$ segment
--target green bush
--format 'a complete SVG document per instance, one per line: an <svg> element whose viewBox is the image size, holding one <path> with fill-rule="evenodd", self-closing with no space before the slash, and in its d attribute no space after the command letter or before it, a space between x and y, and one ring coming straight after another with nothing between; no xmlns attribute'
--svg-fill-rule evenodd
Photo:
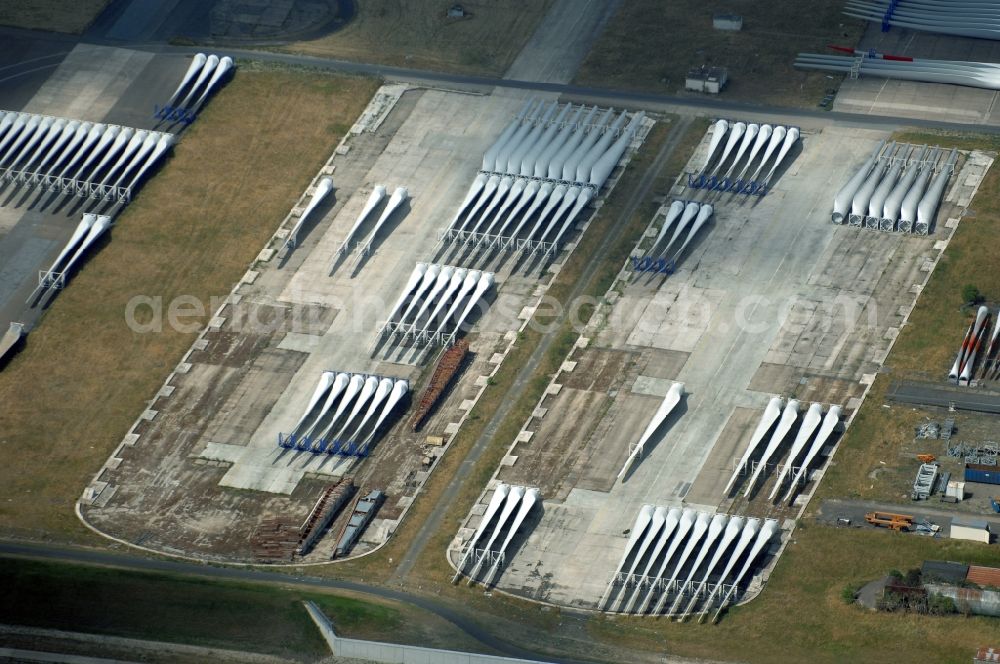
<svg viewBox="0 0 1000 664"><path fill-rule="evenodd" d="M976 285L968 284L962 288L962 297L964 302L971 304L976 304L982 301L983 297Z"/></svg>
<svg viewBox="0 0 1000 664"><path fill-rule="evenodd" d="M927 609L929 614L936 615L944 615L956 613L957 609L955 603L952 598L939 594L932 594L928 599Z"/></svg>
<svg viewBox="0 0 1000 664"><path fill-rule="evenodd" d="M842 590L841 597L845 604L851 605L855 603L859 589L858 585L848 584Z"/></svg>

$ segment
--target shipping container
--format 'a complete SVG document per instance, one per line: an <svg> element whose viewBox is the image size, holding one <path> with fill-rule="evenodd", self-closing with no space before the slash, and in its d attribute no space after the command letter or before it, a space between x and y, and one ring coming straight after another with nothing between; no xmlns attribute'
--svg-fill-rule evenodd
<svg viewBox="0 0 1000 664"><path fill-rule="evenodd" d="M989 544L991 540L991 535L988 522L982 520L962 519L956 517L952 519L950 531L950 538L955 539L970 540Z"/></svg>
<svg viewBox="0 0 1000 664"><path fill-rule="evenodd" d="M979 464L966 464L964 478L968 482L995 484L1000 485L1000 466L985 465Z"/></svg>

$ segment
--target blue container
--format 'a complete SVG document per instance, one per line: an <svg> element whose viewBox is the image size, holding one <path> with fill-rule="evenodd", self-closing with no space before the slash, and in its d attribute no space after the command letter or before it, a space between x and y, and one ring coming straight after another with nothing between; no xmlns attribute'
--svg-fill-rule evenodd
<svg viewBox="0 0 1000 664"><path fill-rule="evenodd" d="M965 468L964 477L965 481L979 483L1000 485L1000 466L994 466L975 464L966 464Z"/></svg>

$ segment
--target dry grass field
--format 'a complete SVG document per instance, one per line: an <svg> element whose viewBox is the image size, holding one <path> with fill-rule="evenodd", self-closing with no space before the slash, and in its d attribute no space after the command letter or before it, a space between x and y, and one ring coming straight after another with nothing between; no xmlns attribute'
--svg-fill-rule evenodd
<svg viewBox="0 0 1000 664"><path fill-rule="evenodd" d="M356 4L357 14L343 29L320 39L289 44L284 50L311 55L425 69L498 76L503 74L531 35L553 0L477 0L461 3L467 14L465 18L447 18L447 9L456 3L446 0L367 0Z"/></svg>
<svg viewBox="0 0 1000 664"><path fill-rule="evenodd" d="M816 106L827 89L839 87L840 77L828 78L824 73L796 71L791 65L797 52L823 52L829 43L854 46L863 32L863 22L843 16L841 4L824 0L800 0L796 2L758 2L754 0L733 0L724 4L684 0L665 2L658 0L630 0L623 3L577 73L576 83L582 85L673 94L683 91L685 74L689 68L705 64L726 67L729 72L729 83L721 95L721 99L787 106ZM737 33L713 29L712 18L715 12L734 13L743 16L743 29Z"/></svg>
<svg viewBox="0 0 1000 664"><path fill-rule="evenodd" d="M0 3L0 25L30 29L36 29L77 34L82 33L105 7L110 0L74 0L70 3L63 0L7 0Z"/></svg>
<svg viewBox="0 0 1000 664"><path fill-rule="evenodd" d="M111 236L58 297L23 349L0 374L0 446L5 458L0 474L6 500L0 502L0 535L81 539L85 532L72 512L75 500L192 342L193 334L181 334L165 325L162 333L134 334L125 323L125 306L134 295L161 297L165 307L177 295L191 295L208 304L210 296L225 296L244 272L379 85L370 79L278 72L241 72L213 101L176 146L172 157L117 220Z"/></svg>

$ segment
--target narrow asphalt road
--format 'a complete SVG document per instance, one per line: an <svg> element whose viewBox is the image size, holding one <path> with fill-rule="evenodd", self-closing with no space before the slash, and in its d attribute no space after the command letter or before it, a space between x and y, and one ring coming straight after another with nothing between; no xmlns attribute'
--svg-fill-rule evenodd
<svg viewBox="0 0 1000 664"><path fill-rule="evenodd" d="M1000 125L985 125L881 115L873 115L816 109L770 106L703 96L692 97L591 87L587 86L478 76L412 69L278 52L219 48L212 51L233 57L347 73L376 76L398 81L487 93L494 88L506 88L559 94L569 101L599 101L620 106L675 113L712 115L751 114L759 121L773 121L777 118L794 122L809 121L819 125L837 124L876 129L892 130L904 127L987 133L1000 133ZM205 48L156 44L147 46L133 45L129 47L158 53L193 54Z"/></svg>
<svg viewBox="0 0 1000 664"><path fill-rule="evenodd" d="M880 528L868 525L865 521L865 514L874 511L902 514L913 516L917 523L925 519L941 527L941 537L949 537L952 519L957 519L986 521L992 533L1000 533L1000 516L994 513L978 513L947 510L933 507L935 501L914 501L908 504L897 504L881 502L854 500L826 499L821 505L817 516L818 520L835 526L839 517L851 519L852 525L865 528Z"/></svg>
<svg viewBox="0 0 1000 664"><path fill-rule="evenodd" d="M376 76L403 82L487 93L496 87L556 93L572 101L599 101L623 107L640 108L655 111L713 115L752 114L760 121L808 122L818 126L834 124L875 129L891 130L903 127L986 133L1000 133L1000 125L971 124L883 115L874 115L805 108L793 108L754 104L704 96L681 96L600 88L570 84L550 83L422 70L280 52L212 46L212 52L237 58L353 74ZM140 44L88 37L79 39L79 43L93 43L163 54L189 55L204 50L209 47L175 45L158 42ZM30 37L34 40L59 42L65 48L71 48L73 37L11 28L0 28L0 44L9 39Z"/></svg>
<svg viewBox="0 0 1000 664"><path fill-rule="evenodd" d="M300 576L247 568L219 567L188 562L140 557L135 555L98 550L37 543L0 541L0 557L99 566L142 572L160 572L198 576L218 580L273 584L304 590L334 590L347 591L410 605L438 616L485 645L510 657L539 660L538 654L497 637L478 622L439 601L409 592L361 583L309 576ZM571 664L583 664L578 660L546 657L543 661Z"/></svg>

